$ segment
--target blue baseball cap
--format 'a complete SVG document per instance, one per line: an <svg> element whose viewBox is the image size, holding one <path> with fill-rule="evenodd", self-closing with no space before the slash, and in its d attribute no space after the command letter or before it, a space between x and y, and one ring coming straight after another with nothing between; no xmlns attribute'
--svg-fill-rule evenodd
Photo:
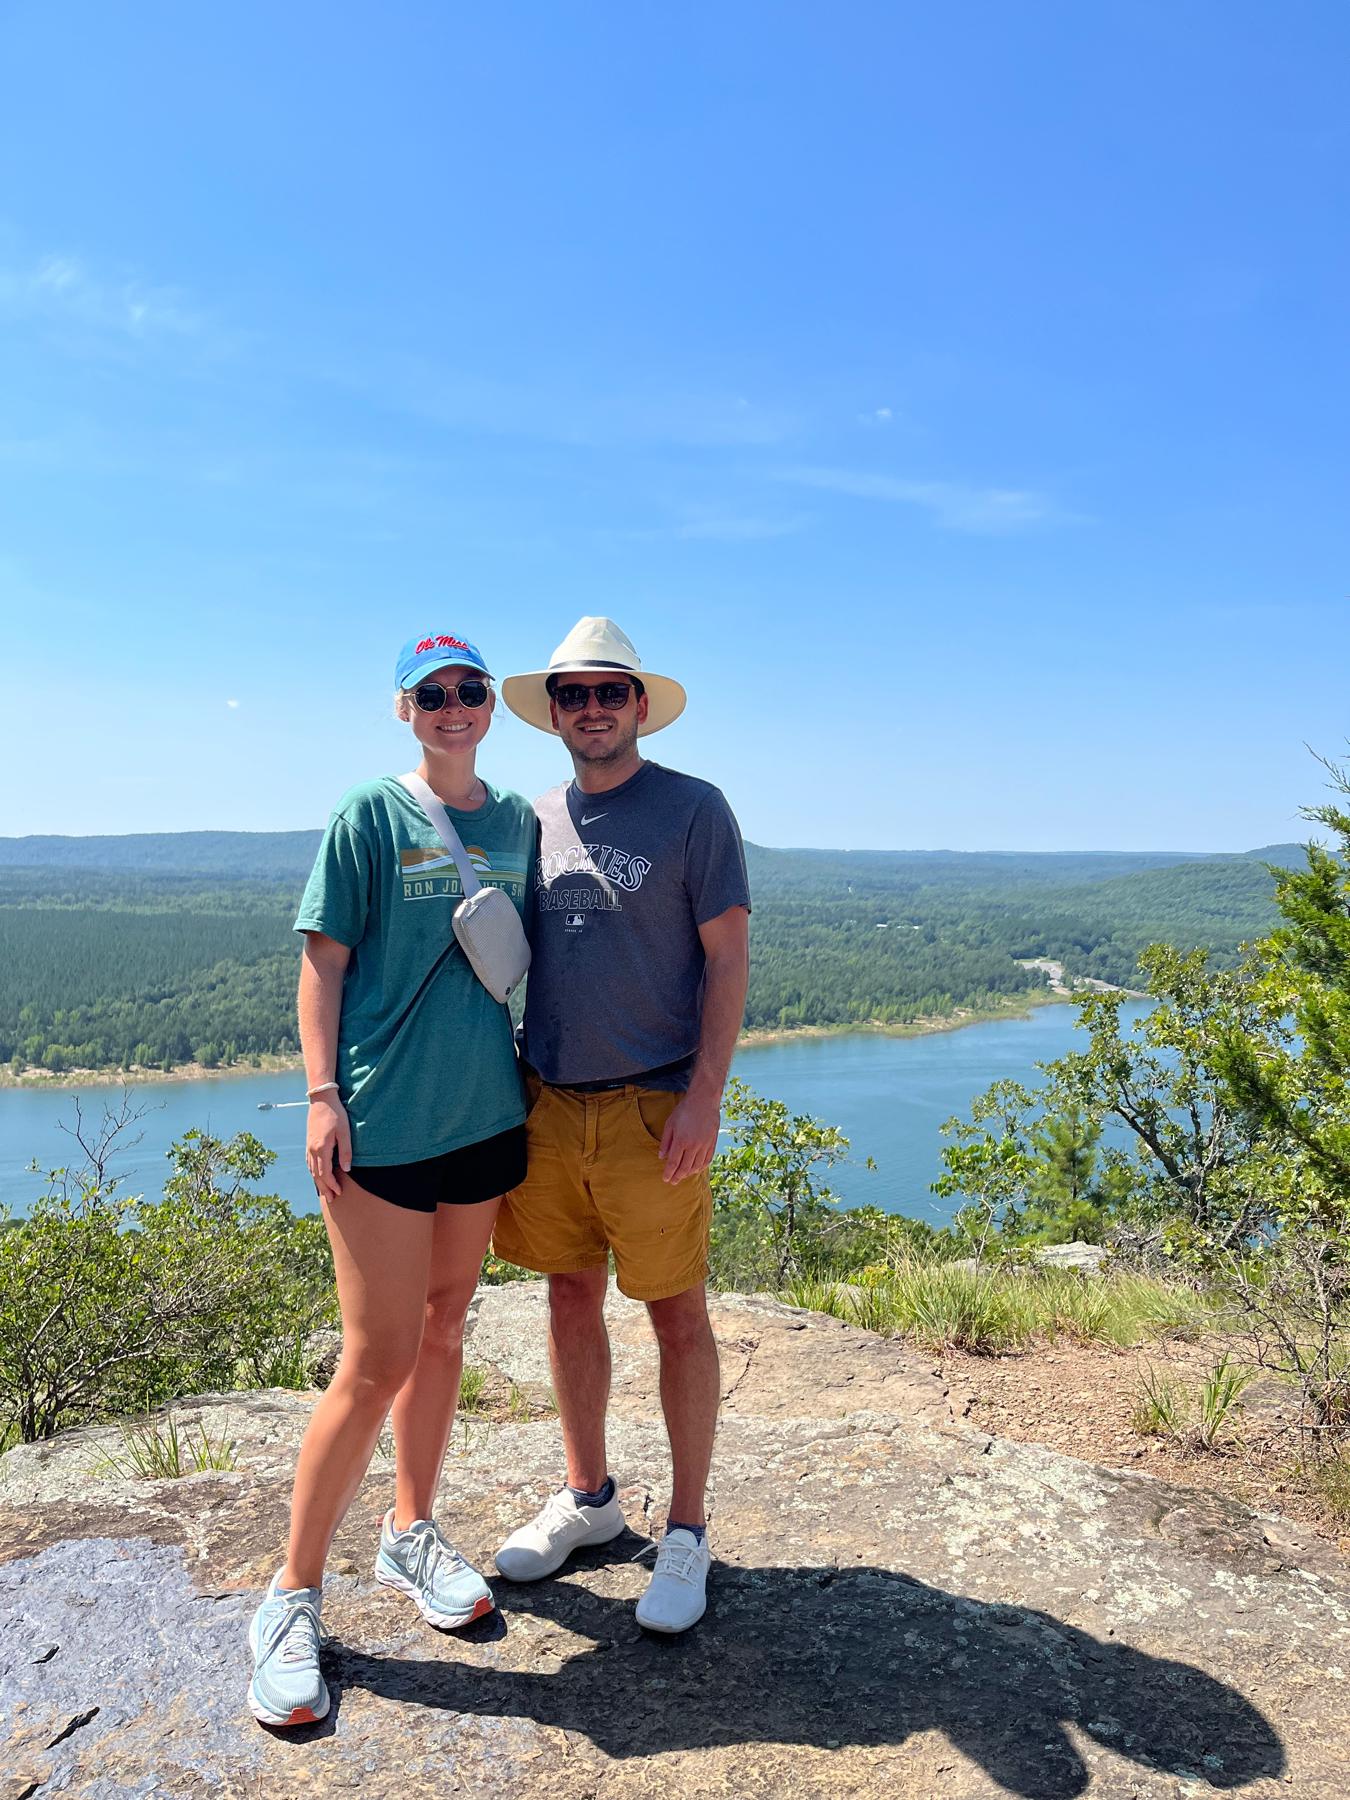
<svg viewBox="0 0 1350 1800"><path fill-rule="evenodd" d="M475 645L455 634L431 633L410 638L401 649L396 664L396 684L402 691L411 688L435 670L450 665L463 665L477 669L491 680L491 674L480 652Z"/></svg>

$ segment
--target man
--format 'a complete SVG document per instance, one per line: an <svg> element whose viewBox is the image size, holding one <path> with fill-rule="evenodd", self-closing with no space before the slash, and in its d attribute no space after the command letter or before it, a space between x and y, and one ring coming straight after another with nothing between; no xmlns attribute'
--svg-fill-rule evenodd
<svg viewBox="0 0 1350 1800"><path fill-rule="evenodd" d="M521 719L564 740L576 778L541 798L533 951L523 1026L530 1111L528 1177L504 1201L494 1236L497 1255L549 1276L550 1354L567 1464L567 1485L497 1551L497 1569L509 1580L532 1580L553 1573L575 1548L615 1538L625 1527L604 1447L611 1358L602 1310L612 1252L620 1291L646 1303L659 1347L661 1401L671 1447L674 1482L665 1535L636 1617L648 1629L679 1633L702 1616L709 1559L704 1502L720 1393L718 1357L704 1298L712 1199L706 1170L716 1151L723 1091L744 1010L747 983L749 894L740 831L722 794L709 784L642 759L636 741L677 719L687 698L677 681L644 670L630 640L607 618L582 618L559 646L547 669L505 679L502 699Z"/></svg>

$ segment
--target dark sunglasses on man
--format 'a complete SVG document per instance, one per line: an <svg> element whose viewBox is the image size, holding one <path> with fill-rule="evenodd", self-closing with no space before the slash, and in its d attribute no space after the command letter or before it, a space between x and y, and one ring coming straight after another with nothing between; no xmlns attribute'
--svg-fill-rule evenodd
<svg viewBox="0 0 1350 1800"><path fill-rule="evenodd" d="M593 684L577 682L558 682L551 677L545 688L561 711L572 713L583 711L593 693L599 706L606 711L621 711L627 704L630 693L636 690L639 698L645 690L639 680L611 679Z"/></svg>
<svg viewBox="0 0 1350 1800"><path fill-rule="evenodd" d="M450 689L438 681L424 681L414 688L411 695L414 705L423 712L434 713L443 709L451 693L456 695L461 706L468 709L476 709L485 705L489 692L488 682L477 678L466 678Z"/></svg>

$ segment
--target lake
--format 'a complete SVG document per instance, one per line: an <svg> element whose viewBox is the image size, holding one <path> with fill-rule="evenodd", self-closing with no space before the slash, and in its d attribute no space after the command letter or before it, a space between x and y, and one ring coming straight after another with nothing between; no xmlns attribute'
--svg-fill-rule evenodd
<svg viewBox="0 0 1350 1800"><path fill-rule="evenodd" d="M1047 1004L1023 1020L1001 1020L909 1039L862 1033L751 1045L737 1052L733 1072L758 1091L840 1128L852 1142L852 1160L832 1173L831 1184L848 1205L874 1204L892 1212L942 1223L952 1209L927 1191L940 1171L940 1124L954 1113L965 1113L972 1097L997 1078L1037 1082L1036 1063L1058 1057L1086 1040L1074 1027L1076 1008ZM303 1077L296 1073L232 1076L147 1084L133 1090L135 1103L147 1110L138 1127L141 1141L116 1163L131 1191L156 1192L166 1172L165 1153L170 1143L194 1126L223 1137L247 1129L278 1154L267 1184L299 1211L314 1211L314 1194L303 1166L305 1107L259 1112L259 1103L303 1099ZM39 1188L26 1166L35 1159L46 1168L77 1160L59 1125L73 1123L75 1101L96 1118L119 1089L0 1089L0 1201L22 1214ZM1148 1010L1145 1003L1126 1002L1121 1018L1131 1022ZM874 1172L862 1165L869 1155L878 1164Z"/></svg>

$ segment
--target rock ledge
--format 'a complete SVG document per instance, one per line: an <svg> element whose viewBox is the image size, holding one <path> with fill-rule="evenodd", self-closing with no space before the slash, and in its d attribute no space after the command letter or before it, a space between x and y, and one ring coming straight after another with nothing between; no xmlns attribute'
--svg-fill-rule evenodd
<svg viewBox="0 0 1350 1800"><path fill-rule="evenodd" d="M682 1640L649 1639L632 1619L646 1567L631 1560L659 1526L666 1457L655 1397L655 1364L642 1308L611 1300L615 1385L611 1454L632 1531L545 1584L496 1587L500 1611L463 1633L439 1637L370 1576L373 1545L390 1486L388 1458L379 1455L338 1538L325 1607L333 1714L319 1726L284 1738L255 1727L244 1708L246 1621L284 1541L292 1458L314 1397L280 1392L202 1398L179 1409L238 1441L238 1468L172 1482L130 1483L91 1476L102 1433L81 1432L0 1458L0 1732L7 1740L0 1800L60 1793L106 1800L145 1795L485 1794L611 1800L637 1795L1106 1797L1157 1800L1222 1791L1340 1800L1350 1788L1350 1585L1335 1554L1295 1526L1160 1483L978 1434L953 1420L939 1370L897 1344L769 1300L721 1296L714 1305L727 1396L714 1473L714 1574L707 1617ZM447 1463L442 1516L466 1554L491 1572L491 1549L557 1481L557 1421L461 1424ZM469 1355L523 1385L545 1381L541 1286L531 1284L481 1292Z"/></svg>

